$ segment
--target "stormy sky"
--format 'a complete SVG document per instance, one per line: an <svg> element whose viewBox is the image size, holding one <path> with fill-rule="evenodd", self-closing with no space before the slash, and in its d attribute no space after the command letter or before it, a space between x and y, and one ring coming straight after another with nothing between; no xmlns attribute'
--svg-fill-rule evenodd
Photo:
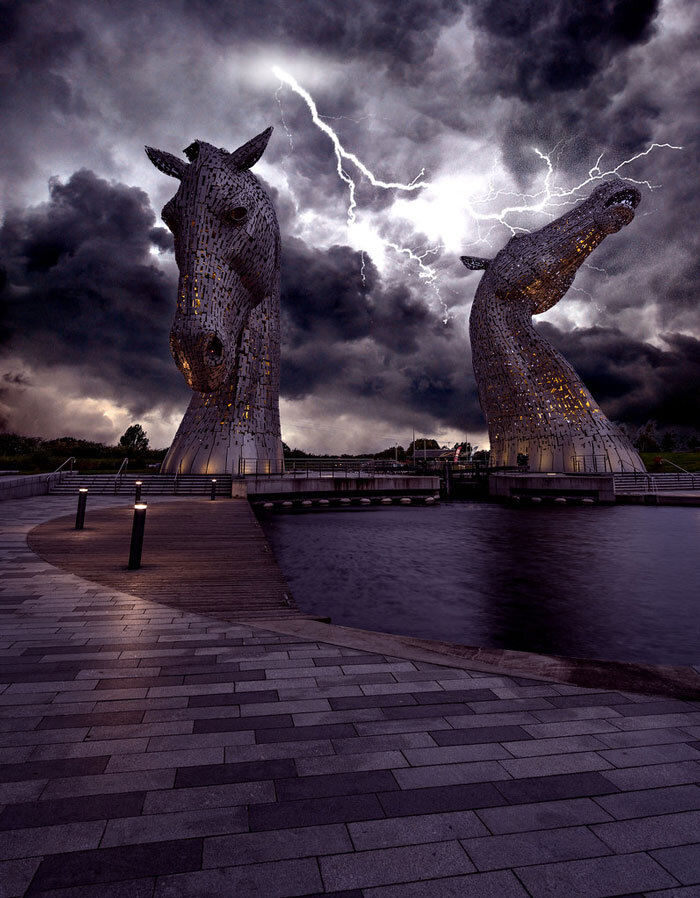
<svg viewBox="0 0 700 898"><path fill-rule="evenodd" d="M263 0L190 0L179 2L28 0L0 3L0 115L4 127L0 147L0 428L46 437L70 435L113 442L133 421L141 421L155 446L167 446L191 395L167 348L178 282L170 235L159 214L178 184L152 167L143 151L144 143L178 154L196 138L232 150L271 124L275 133L255 171L273 195L282 231L282 430L286 442L314 452L375 451L418 434L452 443L466 434L483 446L487 439L474 385L467 325L471 302L481 274L462 267L459 254L492 256L508 241L512 227L537 228L562 212L542 192L562 193L659 144L663 144L618 171L644 186L635 222L596 249L563 302L536 320L545 335L569 358L610 417L636 427L653 418L663 429L700 426L700 314L698 300L698 4L688 0ZM332 140L315 125L307 103L272 72L276 65L312 95L322 120L380 181L410 185L417 177L428 185L417 190L375 188L350 161L343 166L357 184L355 220L348 224L349 188L338 175ZM540 206L536 211L497 216L505 206ZM581 200L595 187L595 179L570 197Z"/></svg>

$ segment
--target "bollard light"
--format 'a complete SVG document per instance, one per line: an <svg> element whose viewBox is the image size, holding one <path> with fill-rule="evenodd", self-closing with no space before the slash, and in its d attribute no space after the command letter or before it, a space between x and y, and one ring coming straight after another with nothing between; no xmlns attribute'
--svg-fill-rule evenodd
<svg viewBox="0 0 700 898"><path fill-rule="evenodd" d="M128 567L131 571L140 568L143 543L146 513L148 505L144 503L138 503L134 505L134 516L132 528L130 551Z"/></svg>
<svg viewBox="0 0 700 898"><path fill-rule="evenodd" d="M212 501L216 499L216 483L217 483L216 479L212 479L211 484L211 495L210 497Z"/></svg>
<svg viewBox="0 0 700 898"><path fill-rule="evenodd" d="M75 525L75 530L80 530L84 529L84 524L87 496L88 491L87 488L80 488L78 491L78 501Z"/></svg>
<svg viewBox="0 0 700 898"><path fill-rule="evenodd" d="M141 501L141 495L142 481L139 480L135 482L135 499L134 497L135 504L139 504Z"/></svg>

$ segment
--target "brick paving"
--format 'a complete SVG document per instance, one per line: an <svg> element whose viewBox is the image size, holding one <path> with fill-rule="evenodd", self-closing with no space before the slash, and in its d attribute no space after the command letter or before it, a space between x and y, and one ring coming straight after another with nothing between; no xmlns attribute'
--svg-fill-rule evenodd
<svg viewBox="0 0 700 898"><path fill-rule="evenodd" d="M27 548L26 533L36 523L71 511L72 501L58 496L3 502L0 554L0 898L27 895L37 898L174 898L218 895L359 898L560 898L651 895L684 898L700 895L700 705L686 700L575 686L379 654L209 617L93 584L46 564ZM91 508L120 500L91 498Z"/></svg>

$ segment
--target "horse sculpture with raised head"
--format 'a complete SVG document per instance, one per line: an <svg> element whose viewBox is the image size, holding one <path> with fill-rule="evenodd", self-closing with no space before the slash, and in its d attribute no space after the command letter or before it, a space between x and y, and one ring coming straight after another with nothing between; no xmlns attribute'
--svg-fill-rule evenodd
<svg viewBox="0 0 700 898"><path fill-rule="evenodd" d="M493 260L462 256L463 263L471 270L486 269L477 289L470 318L470 335L474 369L481 406L488 423L492 466L511 466L527 455L529 470L540 472L613 471L646 471L640 457L622 433L607 419L572 367L532 325L532 316L550 309L567 293L581 264L605 237L631 222L641 198L638 190L619 180L602 183L588 198L556 220L534 232L513 237Z"/></svg>
<svg viewBox="0 0 700 898"><path fill-rule="evenodd" d="M161 469L163 473L238 473L245 465L266 471L282 464L279 413L279 353L280 233L272 201L249 169L259 160L273 131L270 127L231 153L197 139L184 150L188 162L162 150L146 147L147 156L159 170L181 181L176 194L162 209L162 218L173 233L179 278L176 314L170 335L171 353L194 394Z"/></svg>

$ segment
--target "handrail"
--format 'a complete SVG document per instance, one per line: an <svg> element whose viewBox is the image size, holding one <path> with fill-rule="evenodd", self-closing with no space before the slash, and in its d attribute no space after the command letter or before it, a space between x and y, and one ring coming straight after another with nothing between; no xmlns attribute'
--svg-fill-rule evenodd
<svg viewBox="0 0 700 898"><path fill-rule="evenodd" d="M56 471L51 472L52 475L61 472L66 465L70 463L70 471L74 470L73 469L73 463L77 460L75 456L71 456L64 461L60 466L54 470Z"/></svg>
<svg viewBox="0 0 700 898"><path fill-rule="evenodd" d="M398 463L391 460L367 458L352 459L344 458L286 458L282 461L243 457L239 459L238 476L274 477L289 475L323 476L331 478L337 476L345 476L351 473L362 475L372 475L379 473L395 471ZM406 465L398 465L402 471L406 470Z"/></svg>
<svg viewBox="0 0 700 898"><path fill-rule="evenodd" d="M62 482L63 474L66 473L63 469L64 469L66 465L70 464L69 472L72 472L74 464L77 460L75 456L71 456L64 461L59 467L49 474L49 484L53 478L58 475L59 482Z"/></svg>
<svg viewBox="0 0 700 898"><path fill-rule="evenodd" d="M632 473L616 473L614 477L615 493L641 491L654 493L661 490L686 489L696 490L700 488L700 474L691 472L683 472L683 478L679 472L661 472L657 473L651 472L644 473L640 472Z"/></svg>
<svg viewBox="0 0 700 898"><path fill-rule="evenodd" d="M691 473L674 462L664 458L660 458L661 461L673 466L677 468L682 472L686 474L690 474Z"/></svg>
<svg viewBox="0 0 700 898"><path fill-rule="evenodd" d="M117 494L120 485L125 472L128 466L129 457L125 457L120 466L115 476L114 489L114 493Z"/></svg>

